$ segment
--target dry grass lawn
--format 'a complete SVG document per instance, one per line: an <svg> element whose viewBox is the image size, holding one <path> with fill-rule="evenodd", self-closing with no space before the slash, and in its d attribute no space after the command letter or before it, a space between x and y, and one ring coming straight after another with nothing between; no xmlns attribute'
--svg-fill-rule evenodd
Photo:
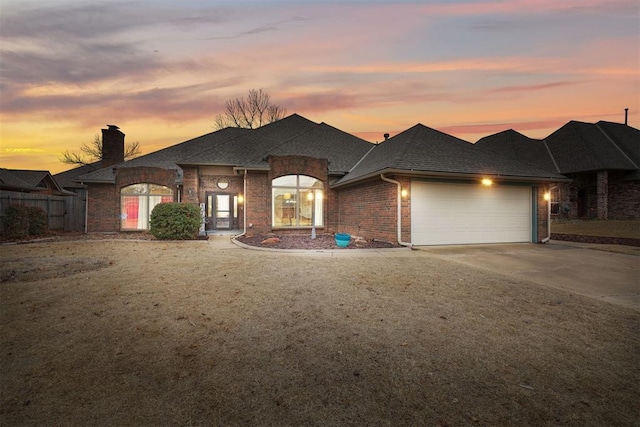
<svg viewBox="0 0 640 427"><path fill-rule="evenodd" d="M603 237L630 238L640 239L640 221L636 220L555 220L552 224L552 233L571 234Z"/></svg>
<svg viewBox="0 0 640 427"><path fill-rule="evenodd" d="M383 255L353 251L340 256L286 254L217 247L213 242L103 241L73 241L0 246L0 379L0 425L323 425L442 425L638 425L640 421L640 312L455 264L420 251L394 250Z"/></svg>

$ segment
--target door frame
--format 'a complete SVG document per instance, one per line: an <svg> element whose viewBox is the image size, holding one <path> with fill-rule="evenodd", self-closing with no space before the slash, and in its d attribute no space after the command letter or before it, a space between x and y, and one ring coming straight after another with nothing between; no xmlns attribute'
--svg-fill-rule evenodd
<svg viewBox="0 0 640 427"><path fill-rule="evenodd" d="M211 191L207 191L205 194L205 230L231 230L236 226L237 220L234 204L237 199L237 195L232 193ZM229 207L228 211L219 211L217 204L217 196L224 196L228 197L229 203ZM217 225L218 219L217 212L228 212L228 227L218 227Z"/></svg>

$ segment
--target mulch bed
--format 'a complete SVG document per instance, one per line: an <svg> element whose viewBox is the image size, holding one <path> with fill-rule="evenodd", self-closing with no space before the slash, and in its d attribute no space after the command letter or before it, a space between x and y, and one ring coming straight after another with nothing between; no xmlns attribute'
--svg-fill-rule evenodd
<svg viewBox="0 0 640 427"><path fill-rule="evenodd" d="M302 249L321 250L344 249L369 249L392 248L398 248L402 246L389 242L374 240L352 239L347 247L340 247L336 244L334 236L330 234L318 234L315 239L311 239L311 235L303 235L260 235L248 237L244 236L238 237L236 240L246 245L260 247L278 249Z"/></svg>
<svg viewBox="0 0 640 427"><path fill-rule="evenodd" d="M400 245L378 240L352 239L347 247L338 247L332 234L318 234L315 239L311 239L310 234L300 235L271 235L258 235L250 237L242 236L235 240L249 246L277 249L292 249L323 250L346 249L367 249L400 248ZM32 236L21 239L12 239L0 238L0 244L12 243L17 244L59 241L92 240L157 240L150 232L129 232L95 233L51 232L42 236Z"/></svg>

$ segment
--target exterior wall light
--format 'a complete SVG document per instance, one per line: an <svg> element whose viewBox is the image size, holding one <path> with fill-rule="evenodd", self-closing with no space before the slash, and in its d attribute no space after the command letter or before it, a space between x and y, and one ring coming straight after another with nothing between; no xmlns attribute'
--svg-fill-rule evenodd
<svg viewBox="0 0 640 427"><path fill-rule="evenodd" d="M544 195L544 200L546 201L550 201L551 197L550 193L549 192L545 192Z"/></svg>
<svg viewBox="0 0 640 427"><path fill-rule="evenodd" d="M242 194L239 194L237 200L239 204L242 204L244 202L244 198Z"/></svg>
<svg viewBox="0 0 640 427"><path fill-rule="evenodd" d="M406 189L402 189L401 192L401 196L404 198L406 198L408 194L408 190Z"/></svg>
<svg viewBox="0 0 640 427"><path fill-rule="evenodd" d="M483 178L481 182L482 185L485 186L490 186L494 183L493 182L491 179L487 178Z"/></svg>

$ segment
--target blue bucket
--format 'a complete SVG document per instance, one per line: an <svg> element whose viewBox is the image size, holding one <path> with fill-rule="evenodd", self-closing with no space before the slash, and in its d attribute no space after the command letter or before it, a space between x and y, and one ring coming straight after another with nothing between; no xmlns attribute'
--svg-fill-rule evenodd
<svg viewBox="0 0 640 427"><path fill-rule="evenodd" d="M345 233L337 233L335 234L335 238L336 244L340 247L345 247L349 244L351 237L349 234Z"/></svg>

